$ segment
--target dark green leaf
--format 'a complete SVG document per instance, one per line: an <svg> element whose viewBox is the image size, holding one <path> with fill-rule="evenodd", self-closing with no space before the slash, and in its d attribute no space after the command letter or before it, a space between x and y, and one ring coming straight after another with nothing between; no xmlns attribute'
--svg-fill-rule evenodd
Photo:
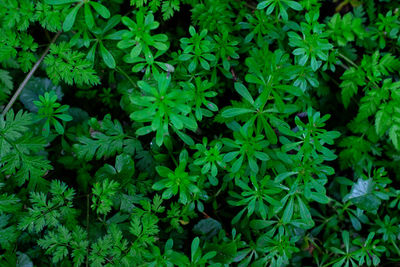
<svg viewBox="0 0 400 267"><path fill-rule="evenodd" d="M63 30L67 32L68 31L72 28L75 22L76 16L82 4L79 4L71 10L69 14L67 15L63 24Z"/></svg>
<svg viewBox="0 0 400 267"><path fill-rule="evenodd" d="M116 67L116 63L113 56L112 55L104 46L102 42L100 42L100 53L104 62L105 62L108 67L114 69Z"/></svg>
<svg viewBox="0 0 400 267"><path fill-rule="evenodd" d="M92 1L88 2L90 3L97 13L103 17L103 18L108 19L110 17L110 13L108 9L106 7L99 3Z"/></svg>

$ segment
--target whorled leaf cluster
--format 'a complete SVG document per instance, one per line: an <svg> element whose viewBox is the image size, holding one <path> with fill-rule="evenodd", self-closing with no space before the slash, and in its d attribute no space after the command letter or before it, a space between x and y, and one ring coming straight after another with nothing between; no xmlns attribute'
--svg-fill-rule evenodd
<svg viewBox="0 0 400 267"><path fill-rule="evenodd" d="M238 0L0 0L0 149L0 266L376 266L400 261L400 191L399 187L400 137L400 20L399 1Z"/></svg>

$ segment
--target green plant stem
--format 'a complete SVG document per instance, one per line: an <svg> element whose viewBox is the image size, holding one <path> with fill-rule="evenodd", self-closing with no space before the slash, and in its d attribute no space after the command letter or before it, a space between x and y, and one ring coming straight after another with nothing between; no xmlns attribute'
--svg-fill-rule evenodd
<svg viewBox="0 0 400 267"><path fill-rule="evenodd" d="M3 116L7 113L14 103L24 88L35 72L43 60L50 50L50 46L55 42L61 33L61 31L59 31L53 38L48 46L39 59L35 64L31 70L27 75L19 87L10 100L7 105L4 109L2 113L2 117Z"/></svg>
<svg viewBox="0 0 400 267"><path fill-rule="evenodd" d="M121 67L116 66L116 70L122 74L125 78L127 78L130 83L136 88L137 86L134 82L125 71L120 68Z"/></svg>
<svg viewBox="0 0 400 267"><path fill-rule="evenodd" d="M177 168L178 166L178 164L176 160L171 152L172 151L168 151L169 156L170 156L174 163Z"/></svg>
<svg viewBox="0 0 400 267"><path fill-rule="evenodd" d="M397 245L396 246L396 241L395 243L393 239L392 238L391 242L395 248L396 251L398 255L400 255L400 251Z"/></svg>
<svg viewBox="0 0 400 267"><path fill-rule="evenodd" d="M357 68L358 68L358 65L350 59L341 53L339 53L339 56L346 61L351 65Z"/></svg>

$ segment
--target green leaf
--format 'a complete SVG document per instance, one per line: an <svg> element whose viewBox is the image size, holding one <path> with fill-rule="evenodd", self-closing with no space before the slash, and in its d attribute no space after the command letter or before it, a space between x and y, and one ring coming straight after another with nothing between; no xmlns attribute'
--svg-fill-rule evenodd
<svg viewBox="0 0 400 267"><path fill-rule="evenodd" d="M392 124L392 116L383 109L378 111L375 118L375 124L376 132L380 138L381 137L382 137Z"/></svg>
<svg viewBox="0 0 400 267"><path fill-rule="evenodd" d="M143 44L139 43L135 45L132 49L130 53L131 58L135 58L139 56L139 55L142 50L142 45Z"/></svg>
<svg viewBox="0 0 400 267"><path fill-rule="evenodd" d="M400 131L400 127L396 124L397 125L393 125L389 130L389 137L391 140L394 146L397 150L400 150L399 141Z"/></svg>
<svg viewBox="0 0 400 267"><path fill-rule="evenodd" d="M173 113L171 113L170 116L171 121L174 126L175 127L179 130L183 129L183 125L184 127L182 120L177 116Z"/></svg>
<svg viewBox="0 0 400 267"><path fill-rule="evenodd" d="M202 69L209 70L210 70L210 66L207 61L200 57L199 59L200 63L200 65L204 68Z"/></svg>
<svg viewBox="0 0 400 267"><path fill-rule="evenodd" d="M165 181L161 180L162 181L159 181L153 184L152 189L157 190L161 190L165 188L166 187L165 185Z"/></svg>
<svg viewBox="0 0 400 267"><path fill-rule="evenodd" d="M291 221L293 213L294 207L294 202L293 197L291 197L288 204L287 204L283 214L282 219L283 223L289 223Z"/></svg>
<svg viewBox="0 0 400 267"><path fill-rule="evenodd" d="M110 13L108 9L106 7L99 3L93 1L89 1L89 2L98 14L102 16L103 18L108 19L110 17Z"/></svg>
<svg viewBox="0 0 400 267"><path fill-rule="evenodd" d="M147 63L139 63L132 67L132 72L138 72L143 70Z"/></svg>
<svg viewBox="0 0 400 267"><path fill-rule="evenodd" d="M255 159L251 157L248 158L248 163L251 171L255 173L259 173L258 172L259 169Z"/></svg>
<svg viewBox="0 0 400 267"><path fill-rule="evenodd" d="M257 9L265 9L272 1L270 0L268 1L264 1L260 2L257 6Z"/></svg>
<svg viewBox="0 0 400 267"><path fill-rule="evenodd" d="M311 192L310 198L311 196L311 198L319 203L323 204L327 204L329 202L329 198L324 194L315 192Z"/></svg>
<svg viewBox="0 0 400 267"><path fill-rule="evenodd" d="M280 183L286 179L286 178L291 176L297 174L297 172L284 172L280 173L277 177L276 175L275 181L276 183Z"/></svg>
<svg viewBox="0 0 400 267"><path fill-rule="evenodd" d="M173 172L168 168L164 166L157 166L156 169L157 173L162 177L168 177L169 174Z"/></svg>
<svg viewBox="0 0 400 267"><path fill-rule="evenodd" d="M121 154L116 157L115 164L115 168L117 172L122 174L122 173L129 178L133 175L135 170L134 167L134 162L130 156L126 154Z"/></svg>
<svg viewBox="0 0 400 267"><path fill-rule="evenodd" d="M79 135L77 139L77 143L73 145L74 150L77 155L78 159L83 159L89 162L95 155L98 160L99 159L105 156L108 157L122 152L125 144L127 144L123 142L127 140L122 127L119 121L116 120L112 121L110 116L106 115L102 122L102 128L98 131L92 134L90 138L84 135Z"/></svg>
<svg viewBox="0 0 400 267"><path fill-rule="evenodd" d="M17 252L18 257L17 262L17 266L15 267L32 267L34 266L31 259L30 260L29 256L23 253L19 252Z"/></svg>
<svg viewBox="0 0 400 267"><path fill-rule="evenodd" d="M192 58L193 56L189 54L182 54L179 56L179 60L182 61L186 61Z"/></svg>
<svg viewBox="0 0 400 267"><path fill-rule="evenodd" d="M203 219L198 222L193 228L193 232L201 235L206 236L207 239L211 239L213 236L217 235L222 228L222 225L217 220L210 218L206 218L208 219Z"/></svg>
<svg viewBox="0 0 400 267"><path fill-rule="evenodd" d="M195 254L197 251L199 247L200 240L197 236L192 242L191 247L191 255L192 261L195 257Z"/></svg>
<svg viewBox="0 0 400 267"><path fill-rule="evenodd" d="M154 42L153 46L158 50L162 50L163 51L168 49L168 46L166 44L159 42Z"/></svg>
<svg viewBox="0 0 400 267"><path fill-rule="evenodd" d="M60 115L55 115L56 118L61 119L61 120L66 122L74 120L72 119L74 118L70 115L66 114L58 114Z"/></svg>
<svg viewBox="0 0 400 267"><path fill-rule="evenodd" d="M108 67L114 69L116 67L116 63L113 56L112 55L104 46L102 42L100 42L100 53L104 62L105 62Z"/></svg>
<svg viewBox="0 0 400 267"><path fill-rule="evenodd" d="M309 210L302 200L301 197L297 196L297 198L299 205L300 215L301 217L308 225L313 226L314 224L311 214Z"/></svg>
<svg viewBox="0 0 400 267"><path fill-rule="evenodd" d="M352 225L356 231L360 231L362 228L362 226L360 222L355 216L350 213L349 212L349 217Z"/></svg>
<svg viewBox="0 0 400 267"><path fill-rule="evenodd" d="M302 9L302 5L299 3L295 1L288 1L286 2L285 2L289 7L297 11L303 10Z"/></svg>
<svg viewBox="0 0 400 267"><path fill-rule="evenodd" d="M145 126L143 127L142 127L136 130L136 134L139 135L139 136L148 134L153 131L151 126Z"/></svg>
<svg viewBox="0 0 400 267"><path fill-rule="evenodd" d="M225 162L229 162L231 161L239 155L239 152L237 151L234 151L226 153L223 159Z"/></svg>
<svg viewBox="0 0 400 267"><path fill-rule="evenodd" d="M186 128L191 130L194 131L196 130L198 126L197 125L196 120L191 117L182 116L178 116Z"/></svg>
<svg viewBox="0 0 400 267"><path fill-rule="evenodd" d="M238 172L242 165L242 161L243 163L244 156L242 156L238 158L232 165L231 171L234 173Z"/></svg>
<svg viewBox="0 0 400 267"><path fill-rule="evenodd" d="M299 87L290 85L277 85L275 86L277 89L281 89L285 91L290 94L294 95L295 96L302 96L304 93Z"/></svg>
<svg viewBox="0 0 400 267"><path fill-rule="evenodd" d="M86 3L84 9L85 21L89 29L92 29L93 28L95 24L92 12L91 11L90 6L87 4Z"/></svg>
<svg viewBox="0 0 400 267"><path fill-rule="evenodd" d="M55 129L58 134L63 135L64 133L64 128L61 123L57 120L53 120L53 123L55 127Z"/></svg>
<svg viewBox="0 0 400 267"><path fill-rule="evenodd" d="M241 83L235 83L234 85L235 89L242 97L246 99L249 103L254 104L254 101L251 95L245 86Z"/></svg>
<svg viewBox="0 0 400 267"><path fill-rule="evenodd" d="M225 110L222 112L222 116L226 118L234 117L237 116L248 113L254 112L254 111L250 109L240 108L232 108Z"/></svg>
<svg viewBox="0 0 400 267"><path fill-rule="evenodd" d="M274 225L274 221L262 220L252 220L250 223L250 227L256 230L259 230L264 229L272 225L273 223Z"/></svg>
<svg viewBox="0 0 400 267"><path fill-rule="evenodd" d="M349 106L351 99L356 93L357 95L358 87L359 86L364 85L365 76L364 72L360 69L357 69L353 67L352 67L347 70L344 73L341 79L344 81L339 85L342 89L341 96L342 94L342 101L345 108Z"/></svg>
<svg viewBox="0 0 400 267"><path fill-rule="evenodd" d="M71 10L69 14L67 15L63 24L63 30L67 32L68 31L72 28L75 22L76 16L79 10L82 5L83 4L79 4Z"/></svg>
<svg viewBox="0 0 400 267"><path fill-rule="evenodd" d="M258 159L262 161L266 161L270 159L270 157L266 153L258 151L255 151L254 154L254 156Z"/></svg>
<svg viewBox="0 0 400 267"><path fill-rule="evenodd" d="M268 139L271 143L272 144L276 144L278 140L276 135L275 132L267 121L262 115L261 117L260 116L261 120L263 126L266 133L266 135Z"/></svg>
<svg viewBox="0 0 400 267"><path fill-rule="evenodd" d="M347 201L349 200L354 203L357 207L361 209L372 213L376 212L381 202L379 198L374 195L375 183L372 178L366 180L359 178L356 183L352 186L350 193L344 197L343 201Z"/></svg>
<svg viewBox="0 0 400 267"><path fill-rule="evenodd" d="M61 101L63 96L64 95L62 91L61 86L57 86L53 84L50 80L46 78L32 77L26 85L24 89L21 93L19 99L23 104L25 108L32 112L38 112L38 107L33 102L39 100L39 96L43 95L47 92L53 91L57 96L58 101Z"/></svg>
<svg viewBox="0 0 400 267"><path fill-rule="evenodd" d="M180 131L176 131L177 135L182 139L182 141L189 146L193 146L195 144L192 138L186 134Z"/></svg>

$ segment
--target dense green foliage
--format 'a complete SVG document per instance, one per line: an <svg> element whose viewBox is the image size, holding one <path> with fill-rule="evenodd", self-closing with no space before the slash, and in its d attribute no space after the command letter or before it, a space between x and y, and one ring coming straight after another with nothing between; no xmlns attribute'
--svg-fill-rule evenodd
<svg viewBox="0 0 400 267"><path fill-rule="evenodd" d="M350 266L390 264L400 261L400 2L396 0L264 0L0 0L0 126L0 266ZM29 77L14 105L11 97L25 77Z"/></svg>

